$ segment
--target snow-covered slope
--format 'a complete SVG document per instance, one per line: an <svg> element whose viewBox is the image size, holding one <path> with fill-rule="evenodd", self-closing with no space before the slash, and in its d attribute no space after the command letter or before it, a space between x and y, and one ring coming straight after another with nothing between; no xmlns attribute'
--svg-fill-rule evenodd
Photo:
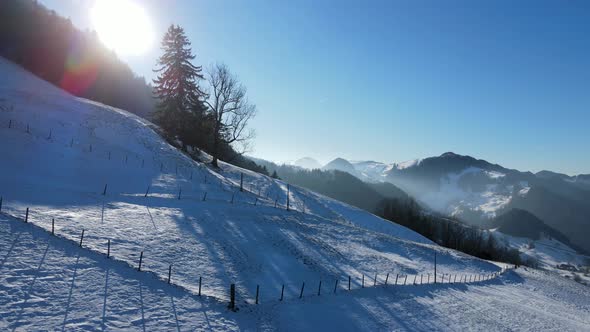
<svg viewBox="0 0 590 332"><path fill-rule="evenodd" d="M474 284L447 284L415 286L384 286L382 277L378 286L333 294L328 289L320 296L308 294L302 299L287 298L278 302L276 296L262 292L260 305L253 307L244 307L238 312L227 311L226 304L208 298L191 295L180 288L168 285L152 275L134 270L125 265L58 237L53 237L39 228L0 214L0 329L18 331L59 330L94 331L98 330L157 331L216 330L220 331L257 330L311 331L315 330L362 331L390 330L441 331L471 330L475 331L540 330L584 331L590 323L590 289L555 275L526 269L518 269L493 280ZM307 293L316 293L315 288Z"/></svg>
<svg viewBox="0 0 590 332"><path fill-rule="evenodd" d="M213 170L179 152L160 138L150 123L129 113L68 95L0 58L0 195L2 199L0 262L0 329L29 330L66 328L89 330L102 328L147 330L194 329L289 329L285 321L296 310L324 312L328 317L336 315L331 303L319 304L313 298L320 280L331 285L336 279L338 293L347 288L346 281L350 275L352 288L359 290L363 279L378 275L377 284L384 284L384 275L427 275L433 272L433 255L437 253L439 275L478 275L499 272L498 266L436 245L414 232L347 205L267 177L222 163L221 169ZM362 316L358 324L348 326L372 330L370 323L379 308L372 303L366 311L360 310L344 317ZM239 315L224 310L231 282L236 283ZM356 306L375 289L344 294L346 304ZM379 319L384 329L394 328L395 313L381 311ZM51 231L54 219L57 238L37 237L40 228ZM261 306L247 305L254 302L257 284L260 288ZM83 233L83 250L71 248L81 239ZM134 272L140 261L147 274ZM170 270L174 287L165 286ZM306 283L303 299L299 300L302 282ZM27 220L32 227L15 220L15 216ZM98 254L107 252L109 242L111 259ZM283 284L285 302L278 301ZM245 191L238 190L242 173ZM198 298L200 277L202 281L202 298ZM318 317L310 314L306 322L316 321Z"/></svg>
<svg viewBox="0 0 590 332"><path fill-rule="evenodd" d="M3 211L23 217L26 207L30 208L29 221L48 229L55 217L57 232L69 238L78 238L84 228L89 248L104 252L107 239L111 239L113 255L135 266L143 250L144 269L166 274L169 264L174 263L177 282L193 292L197 290L196 277L201 276L208 281L207 294L226 298L228 284L235 281L241 293L251 295L257 283L263 284L268 292L278 292L284 283L288 294L295 294L302 280L316 280L348 275L357 276L374 271L410 273L430 272L433 252L439 251L446 270L492 272L496 267L462 254L442 249L414 232L365 212L295 187L288 188L285 183L225 164L219 171L214 171L182 154L159 137L148 122L124 111L72 97L33 77L12 64L2 61L1 70L0 154L3 158L0 175L0 192L4 199ZM244 174L245 192L239 192L240 173ZM291 212L285 209L287 191Z"/></svg>

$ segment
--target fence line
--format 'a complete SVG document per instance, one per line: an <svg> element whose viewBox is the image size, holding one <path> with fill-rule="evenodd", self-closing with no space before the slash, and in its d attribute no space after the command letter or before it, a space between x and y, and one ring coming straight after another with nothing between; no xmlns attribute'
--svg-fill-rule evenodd
<svg viewBox="0 0 590 332"><path fill-rule="evenodd" d="M397 274L394 282L388 283L390 272L381 274L386 275L385 280L379 279L376 273L371 286L364 281L365 272L356 278L362 282L360 287L351 287L351 281L356 279L352 276L348 275L344 277L333 278L329 284L334 283L333 292L322 292L322 279L318 280L317 294L313 289L305 293L305 281L302 284L298 299L314 296L338 295L357 291L366 288L371 288L405 286L416 286L442 284L468 284L479 283L494 279L510 270L507 264L498 271L485 274L456 273L452 274L442 273L437 273L438 282L434 283L434 278L424 278L424 274ZM47 232L49 236L53 236L69 242L93 253L105 255L109 259L125 264L130 267L135 268L140 272L150 273L163 282L182 288L188 293L197 296L202 296L202 291L207 286L199 275L197 293L181 284L173 283L173 264L168 264L167 278L152 270L142 269L142 265L148 257L144 257L142 250L136 268L130 263L133 259L115 258L111 250L112 246L111 239L94 238L101 243L106 243L104 252L91 249L88 245L83 245L89 241L83 242L86 230L82 229L79 241L56 233L52 221L52 230L50 231L29 221L31 227L39 228ZM258 283L256 287L256 297L252 299L245 295L241 296L245 303L256 304L274 301L282 302L287 299L284 295L285 285L296 286L292 284L282 284L280 295L268 295L268 300L261 300L262 289ZM205 297L224 303L227 298L209 294ZM1 214L26 223L25 219L0 210ZM413 282L408 283L408 277L413 277ZM345 282L341 283L339 281L348 281L347 288ZM176 267L176 271L182 267ZM234 292L234 302L236 295ZM459 282L456 281L459 276ZM29 210L29 214L33 212Z"/></svg>

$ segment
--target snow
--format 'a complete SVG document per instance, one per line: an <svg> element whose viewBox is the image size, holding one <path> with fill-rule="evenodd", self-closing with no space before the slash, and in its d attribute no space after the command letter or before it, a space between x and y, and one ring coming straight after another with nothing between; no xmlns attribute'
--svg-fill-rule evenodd
<svg viewBox="0 0 590 332"><path fill-rule="evenodd" d="M450 173L440 179L440 184L439 191L431 191L418 196L419 200L425 203L433 209L442 213L453 215L457 215L467 210L477 211L481 212L483 216L490 218L495 217L497 213L507 206L510 202L512 198L512 186L508 185L503 185L499 182L486 185L486 190L478 191L465 190L459 186L459 181L463 176L476 173L483 173L493 181L499 181L506 175L502 173L493 171L487 171L477 167L469 167L457 173ZM525 183L520 185L526 185L526 181Z"/></svg>
<svg viewBox="0 0 590 332"><path fill-rule="evenodd" d="M68 95L0 58L0 196L4 197L0 221L0 293L0 329L33 330L57 328L87 330L104 329L163 330L210 329L215 330L292 329L284 319L297 312L306 314L299 324L311 324L316 319L338 320L348 329L361 326L368 330L375 326L396 328L395 319L411 312L381 311L379 304L383 301L395 306L399 295L412 293L414 286L398 287L400 293L367 289L349 293L342 304L358 311L347 314L330 308L340 296L313 298L315 284L320 280L328 281L352 279L352 288L359 289L362 277L378 273L381 284L385 274L418 275L432 273L433 257L437 252L440 273L477 275L499 272L497 265L439 246L406 228L318 194L224 163L216 170L183 154L158 137L152 124L127 112ZM236 313L226 311L230 283L236 283L240 311ZM257 285L261 285L262 305L253 305ZM174 287L166 284L168 270L172 264ZM297 299L303 281L308 285L304 299ZM57 237L50 237L41 229L51 230L53 218ZM104 258L108 239L111 244L111 259ZM29 207L28 225L14 219L23 217ZM197 297L199 276L203 279L202 297ZM284 306L276 300L284 284ZM84 229L83 249L75 247ZM142 273L135 271L142 252ZM241 173L244 177L245 191L239 191ZM431 286L443 292L450 286ZM360 323L347 325L356 316ZM319 324L317 329L330 328Z"/></svg>
<svg viewBox="0 0 590 332"><path fill-rule="evenodd" d="M224 304L212 298L194 296L177 287L169 285L150 274L135 270L126 265L59 237L51 236L40 228L0 214L0 329L21 331L44 330L130 330L134 331L207 330L231 331L244 330L263 330L307 331L322 330L363 331L387 330L440 331L473 330L480 331L531 330L585 331L590 325L590 289L552 273L522 268L488 281L470 284L440 284L397 286L385 286L382 277L378 279L378 286L348 291L340 288L334 295L330 282L319 297L316 293L317 284L309 284L303 299L287 297L281 302L277 297L263 291L260 306L242 306L238 312L230 312Z"/></svg>
<svg viewBox="0 0 590 332"><path fill-rule="evenodd" d="M582 266L586 264L588 258L578 253L577 251L563 243L553 238L543 237L537 240L521 237L517 237L502 233L496 230L492 230L495 238L505 245L517 249L521 253L521 257L525 259L530 258L537 260L542 268L550 270L556 270L558 265L565 264L577 266Z"/></svg>
<svg viewBox="0 0 590 332"><path fill-rule="evenodd" d="M394 166L399 170L402 170L407 168L419 165L421 163L422 159L413 159L415 160L411 160L399 163Z"/></svg>

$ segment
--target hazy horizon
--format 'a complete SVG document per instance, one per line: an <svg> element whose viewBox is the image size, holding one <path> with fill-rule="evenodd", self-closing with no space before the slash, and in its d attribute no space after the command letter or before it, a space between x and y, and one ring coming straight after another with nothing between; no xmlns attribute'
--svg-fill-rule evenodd
<svg viewBox="0 0 590 332"><path fill-rule="evenodd" d="M294 160L308 155L326 163L335 158L396 162L439 155L448 151L468 155L507 167L527 171L549 170L570 175L590 173L590 154L584 153L590 141L587 125L590 121L590 95L586 92L590 83L590 43L585 35L590 29L590 4L583 2L538 1L478 3L467 1L440 2L432 1L411 2L373 1L369 3L300 1L295 3L222 1L175 1L172 5L155 0L134 1L144 8L153 26L155 41L143 55L120 55L138 75L151 79L156 58L160 55L159 42L167 26L173 23L184 27L197 56L194 63L205 66L216 61L226 62L246 85L251 101L257 104L259 111L251 126L258 132L251 155L274 161ZM88 12L94 1L40 0L42 4L71 19L75 26L85 29L93 29Z"/></svg>

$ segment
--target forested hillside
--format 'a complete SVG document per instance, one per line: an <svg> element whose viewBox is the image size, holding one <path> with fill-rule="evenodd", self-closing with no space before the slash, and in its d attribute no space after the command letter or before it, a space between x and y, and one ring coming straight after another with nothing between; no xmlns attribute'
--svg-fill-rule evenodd
<svg viewBox="0 0 590 332"><path fill-rule="evenodd" d="M33 0L1 0L0 5L0 55L16 63L41 78L75 95L127 110L148 119L154 108L154 102L151 86L147 84L144 78L136 76L129 67L112 52L104 47L94 32L82 31L74 26L70 20L62 17Z"/></svg>

